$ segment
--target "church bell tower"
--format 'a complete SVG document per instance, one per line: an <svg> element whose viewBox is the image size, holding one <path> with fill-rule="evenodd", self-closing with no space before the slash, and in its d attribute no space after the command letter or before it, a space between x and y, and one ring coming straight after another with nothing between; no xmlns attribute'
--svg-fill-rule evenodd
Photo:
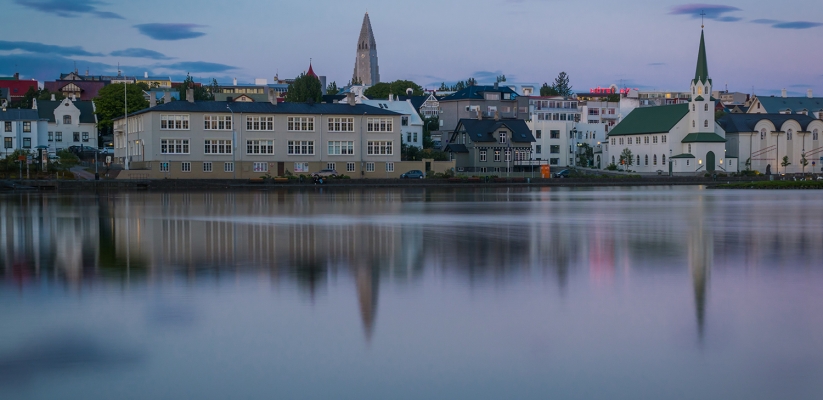
<svg viewBox="0 0 823 400"><path fill-rule="evenodd" d="M715 103L712 97L712 81L709 76L703 30L701 33L700 44L695 75L691 83L690 120L690 132L694 133L701 132L714 132L714 111Z"/></svg>
<svg viewBox="0 0 823 400"><path fill-rule="evenodd" d="M356 59L353 76L352 83L357 82L361 84L370 86L380 82L377 52L375 39L372 29L368 12L367 12L364 17L358 41L357 48Z"/></svg>

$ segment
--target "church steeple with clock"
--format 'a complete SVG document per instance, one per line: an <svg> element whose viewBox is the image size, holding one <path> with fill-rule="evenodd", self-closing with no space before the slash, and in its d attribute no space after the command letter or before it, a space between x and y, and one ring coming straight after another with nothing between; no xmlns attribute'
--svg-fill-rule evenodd
<svg viewBox="0 0 823 400"><path fill-rule="evenodd" d="M370 21L368 11L364 17L357 45L357 53L352 82L370 86L380 82L378 61L376 44Z"/></svg>

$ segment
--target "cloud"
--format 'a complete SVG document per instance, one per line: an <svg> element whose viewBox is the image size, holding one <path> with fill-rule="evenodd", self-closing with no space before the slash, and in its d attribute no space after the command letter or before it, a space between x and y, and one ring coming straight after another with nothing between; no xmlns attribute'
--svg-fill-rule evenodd
<svg viewBox="0 0 823 400"><path fill-rule="evenodd" d="M501 75L506 75L506 79L510 82L515 80L516 76L511 74L507 75L503 73L500 69L496 71L475 71L472 75L479 83L492 82L496 81L496 78Z"/></svg>
<svg viewBox="0 0 823 400"><path fill-rule="evenodd" d="M743 18L724 15L725 14L742 10L736 7L723 5L697 4L686 4L673 7L669 13L673 15L688 15L695 19L698 19L704 16L700 14L705 13L705 20L706 19L724 22L732 22L739 21Z"/></svg>
<svg viewBox="0 0 823 400"><path fill-rule="evenodd" d="M173 58L168 57L161 53L152 50L140 48L127 48L129 49L115 51L110 54L111 56L122 57L145 58L157 60L169 60Z"/></svg>
<svg viewBox="0 0 823 400"><path fill-rule="evenodd" d="M649 66L663 66L667 65L667 63L661 62L654 62L656 63L652 63L646 64Z"/></svg>
<svg viewBox="0 0 823 400"><path fill-rule="evenodd" d="M176 70L181 70L193 73L206 73L223 72L236 69L238 67L223 64L197 61L191 61L187 62L181 62L163 65L158 65L155 67Z"/></svg>
<svg viewBox="0 0 823 400"><path fill-rule="evenodd" d="M760 24L774 25L772 24L780 23L781 21L770 19L758 19L750 21L753 23Z"/></svg>
<svg viewBox="0 0 823 400"><path fill-rule="evenodd" d="M812 22L804 21L793 21L789 22L782 22L776 23L772 25L773 28L782 29L806 29L818 27L823 26L823 23Z"/></svg>
<svg viewBox="0 0 823 400"><path fill-rule="evenodd" d="M66 56L103 56L103 54L97 53L92 53L85 50L79 46L64 47L64 46L49 45L35 42L11 41L4 41L0 40L0 50L7 51L19 50L32 53L51 54Z"/></svg>
<svg viewBox="0 0 823 400"><path fill-rule="evenodd" d="M82 60L77 60L66 58L61 55L43 54L11 54L7 55L0 55L0 75L10 75L15 72L10 69L15 66L28 79L32 78L41 81L51 81L57 79L61 73L66 73L74 70L75 66L81 70L89 69L96 74L103 74L116 73L116 67L107 64Z"/></svg>
<svg viewBox="0 0 823 400"><path fill-rule="evenodd" d="M112 12L98 10L96 6L107 4L103 2L95 0L76 0L72 1L68 0L13 0L17 4L41 12L53 14L61 17L72 18L89 15L107 19L124 19L124 17Z"/></svg>
<svg viewBox="0 0 823 400"><path fill-rule="evenodd" d="M205 35L205 33L192 30L194 29L204 27L203 25L178 23L147 23L133 26L136 28L144 35L156 40L179 40L196 38Z"/></svg>

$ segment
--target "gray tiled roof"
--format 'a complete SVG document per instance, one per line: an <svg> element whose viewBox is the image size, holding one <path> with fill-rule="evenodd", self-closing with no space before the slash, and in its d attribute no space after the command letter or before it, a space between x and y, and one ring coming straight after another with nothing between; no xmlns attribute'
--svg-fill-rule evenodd
<svg viewBox="0 0 823 400"><path fill-rule="evenodd" d="M74 106L80 110L80 123L89 123L93 124L96 123L94 112L93 101L78 101L73 102ZM50 122L55 122L54 110L63 102L61 101L38 101L37 105L40 118L46 119Z"/></svg>
<svg viewBox="0 0 823 400"><path fill-rule="evenodd" d="M493 134L500 128L504 126L509 129L512 133L511 141L518 143L531 143L536 141L530 130L524 120L518 119L500 119L502 120L486 119L481 120L475 119L461 119L458 123L458 130L462 125L472 142L493 142L497 141Z"/></svg>
<svg viewBox="0 0 823 400"><path fill-rule="evenodd" d="M27 109L10 109L10 108L5 111L0 110L0 121L35 121L40 119L37 110Z"/></svg>
<svg viewBox="0 0 823 400"><path fill-rule="evenodd" d="M513 99L518 95L511 88L504 86L499 86L497 89L493 86L471 86L443 98L439 101L465 100L468 99L474 99L481 100L484 98L482 93L488 92L507 93L513 94L512 99Z"/></svg>
<svg viewBox="0 0 823 400"><path fill-rule="evenodd" d="M793 120L799 123L804 131L808 126L815 119L809 116L800 114L733 114L726 114L717 121L719 125L723 128L726 133L748 133L753 132L757 123L762 120L769 120L778 130L787 120Z"/></svg>
<svg viewBox="0 0 823 400"><path fill-rule="evenodd" d="M203 112L224 113L229 112L227 105L231 105L231 110L235 113L260 114L315 114L338 115L382 115L391 116L400 114L387 110L361 104L356 105L319 103L314 104L286 102L275 105L268 102L246 102L228 103L224 101L199 101L195 102L181 101L172 101L172 102L159 105L136 112L129 115L138 115L153 111L166 112Z"/></svg>

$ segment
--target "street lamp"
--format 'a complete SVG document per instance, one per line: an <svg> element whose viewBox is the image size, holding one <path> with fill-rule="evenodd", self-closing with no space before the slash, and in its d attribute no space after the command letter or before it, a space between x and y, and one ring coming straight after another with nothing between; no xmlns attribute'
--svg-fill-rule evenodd
<svg viewBox="0 0 823 400"><path fill-rule="evenodd" d="M236 149L236 133L235 128L233 111L230 106L230 104L227 104L227 109L231 112L232 118L231 117L232 133L232 165L233 179L236 179L236 167L235 163L236 157L235 159Z"/></svg>
<svg viewBox="0 0 823 400"><path fill-rule="evenodd" d="M578 132L575 126L570 132L572 136L573 142L573 149L574 153L573 158L573 163L572 167L576 167L577 165L577 134Z"/></svg>

